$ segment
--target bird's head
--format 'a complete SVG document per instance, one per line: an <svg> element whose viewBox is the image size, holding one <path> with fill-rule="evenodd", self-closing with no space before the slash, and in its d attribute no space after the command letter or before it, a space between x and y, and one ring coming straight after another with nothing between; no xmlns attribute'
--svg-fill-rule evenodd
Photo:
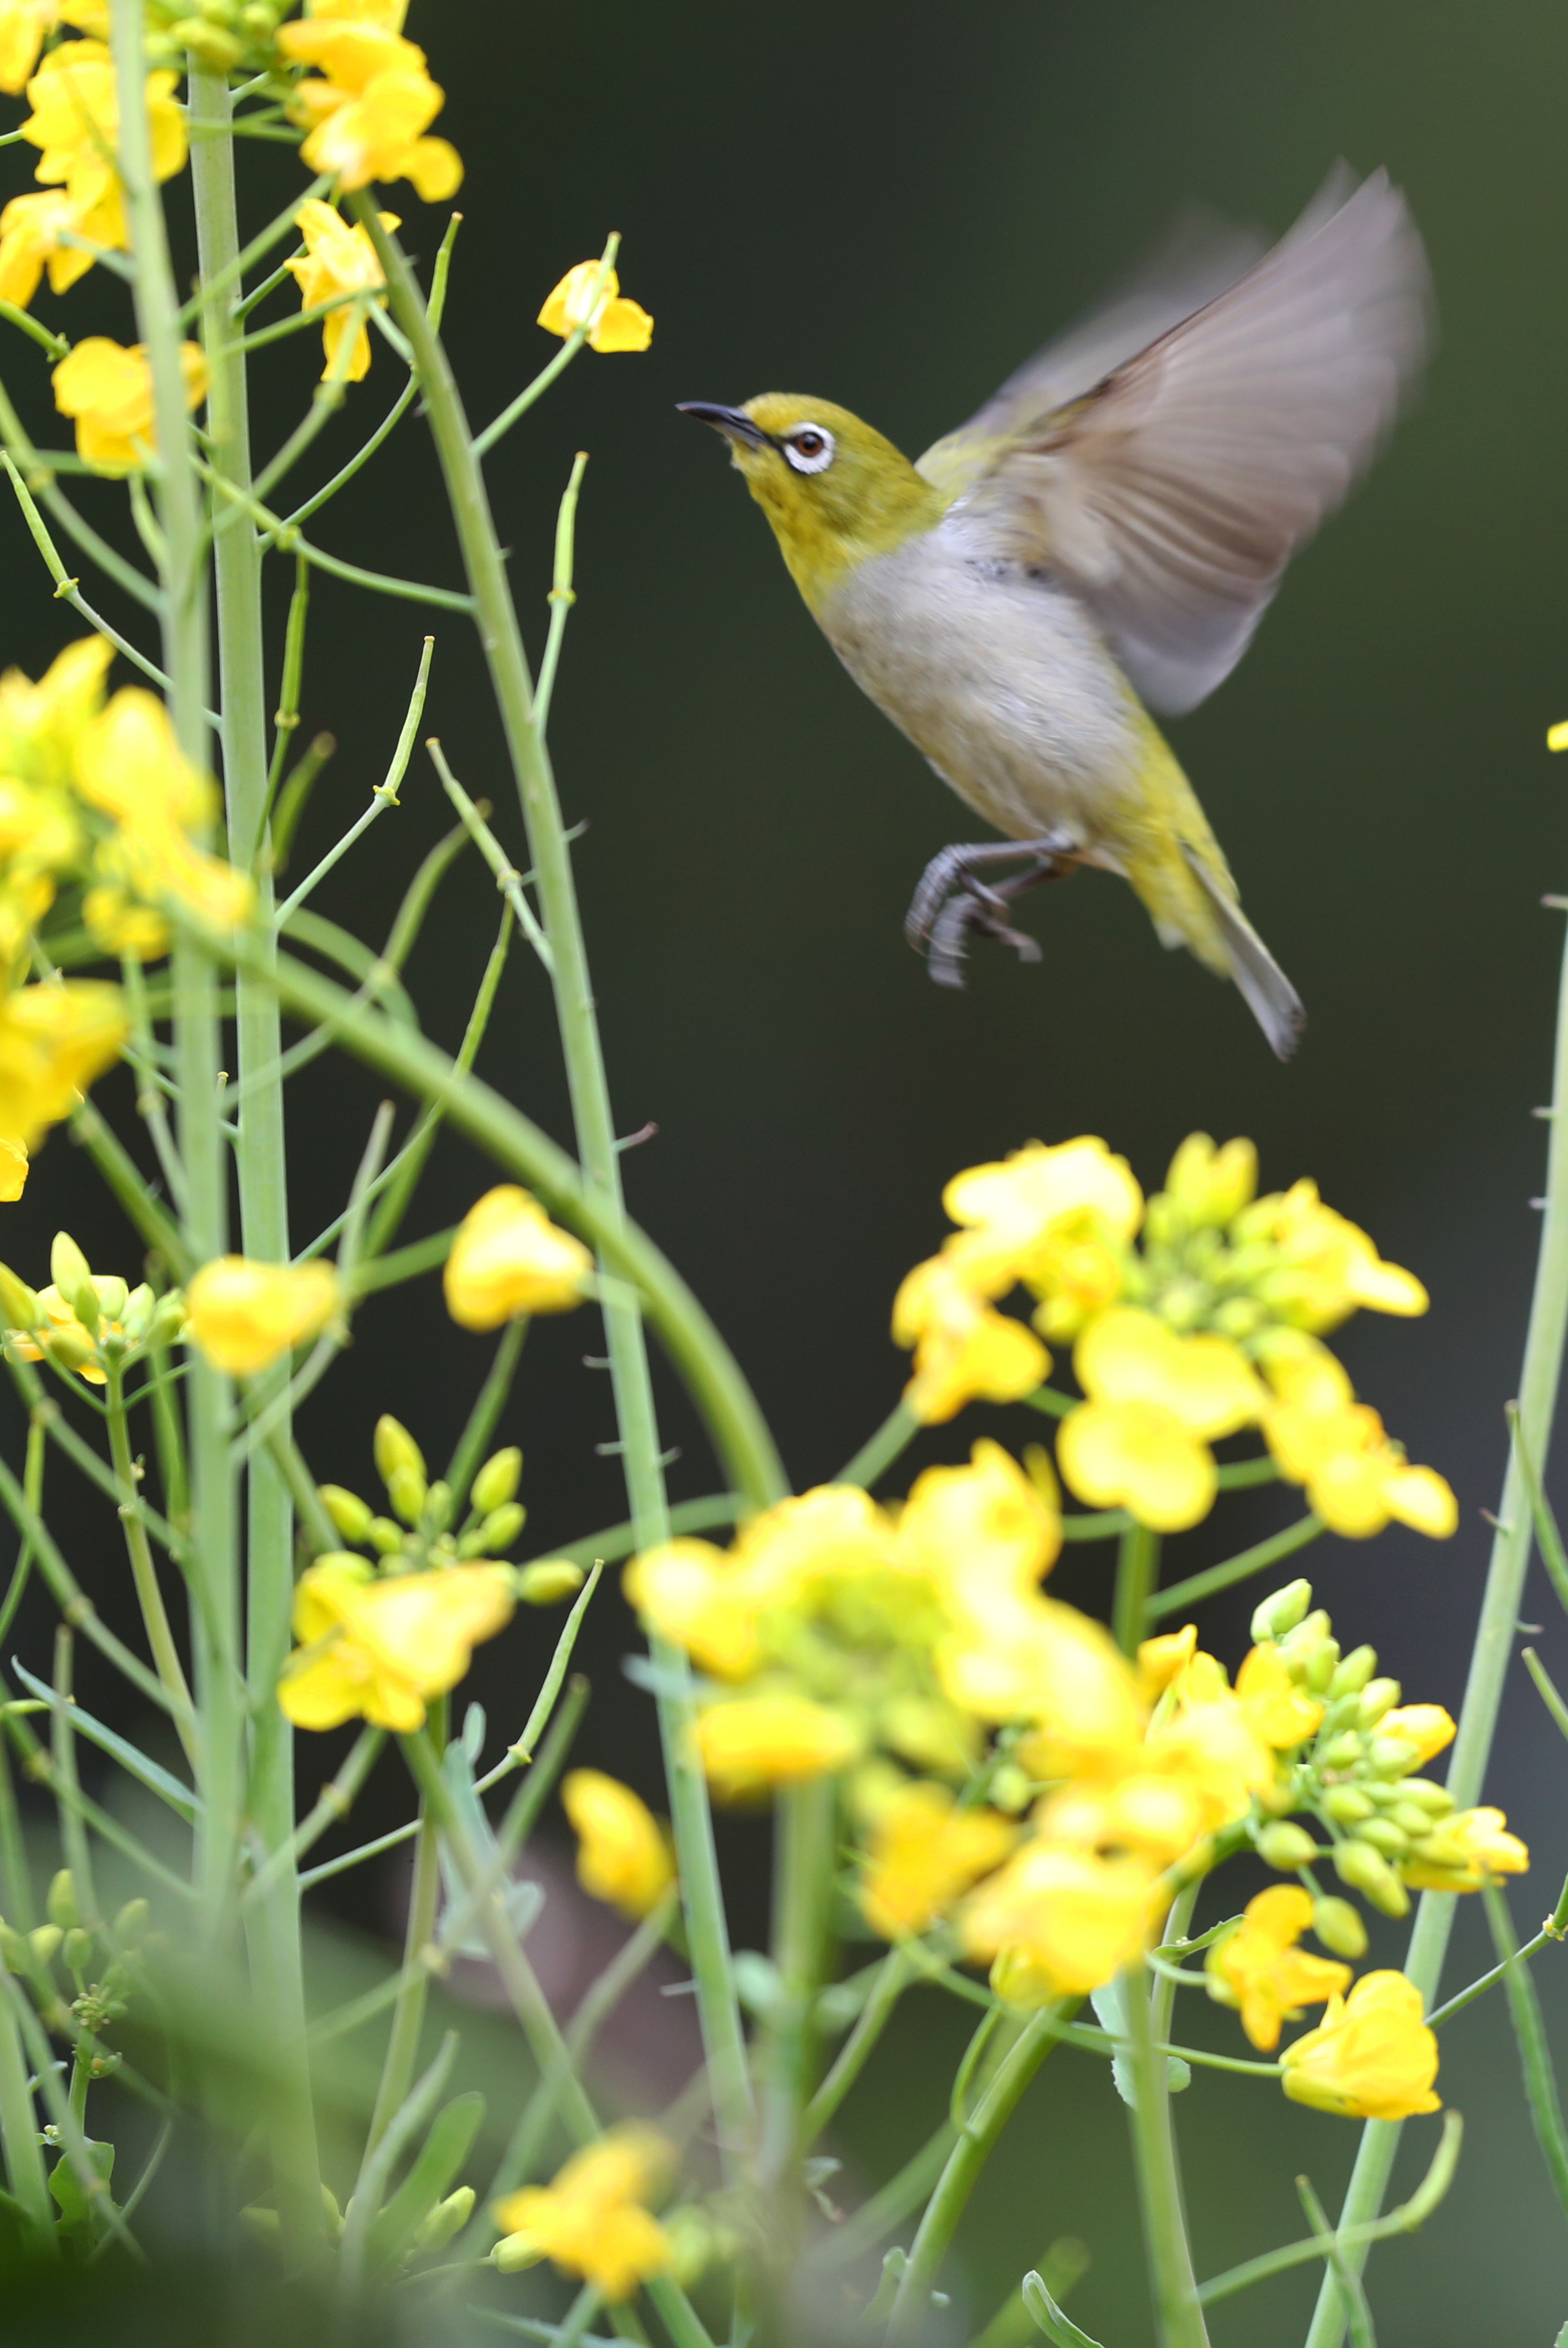
<svg viewBox="0 0 1568 2348"><path fill-rule="evenodd" d="M796 395L764 394L736 408L702 402L682 403L681 410L721 432L730 443L732 460L771 523L789 567L808 604L816 610L845 575L871 555L884 552L940 520L946 500L892 443L853 414L833 404Z"/></svg>

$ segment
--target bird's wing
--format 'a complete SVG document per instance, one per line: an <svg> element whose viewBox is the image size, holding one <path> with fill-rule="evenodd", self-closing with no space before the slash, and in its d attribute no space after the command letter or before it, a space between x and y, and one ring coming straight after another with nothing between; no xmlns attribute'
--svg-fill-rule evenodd
<svg viewBox="0 0 1568 2348"><path fill-rule="evenodd" d="M955 497L955 513L1001 556L1050 569L1090 605L1131 680L1156 708L1179 712L1200 702L1239 660L1293 551L1341 500L1377 449L1418 369L1428 344L1429 287L1424 252L1402 197L1381 170L1357 187L1339 170L1284 240L1222 291L1164 324L1130 357L1115 352L1122 335L1156 314L1160 294L1150 288L1031 361L971 421L921 458L920 469ZM1085 371L1104 353L1111 354L1097 376Z"/></svg>

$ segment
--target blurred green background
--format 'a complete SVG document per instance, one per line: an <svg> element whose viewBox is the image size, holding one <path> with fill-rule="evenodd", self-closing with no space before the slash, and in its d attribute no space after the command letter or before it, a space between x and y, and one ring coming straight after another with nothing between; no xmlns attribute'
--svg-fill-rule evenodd
<svg viewBox="0 0 1568 2348"><path fill-rule="evenodd" d="M1348 1644L1370 1637L1412 1694L1458 1704L1501 1466L1536 1235L1560 917L1539 900L1568 883L1567 769L1542 744L1568 703L1563 650L1565 190L1561 163L1568 18L1542 0L1387 0L1259 9L1241 0L769 8L415 1L407 31L427 45L468 170L448 332L475 421L487 419L553 348L531 321L555 278L621 228L623 283L658 320L646 357L584 357L489 467L532 648L542 644L552 510L575 448L592 450L553 745L571 820L622 1129L660 1128L625 1164L633 1207L701 1293L752 1375L799 1483L832 1474L892 1403L903 1374L885 1326L900 1273L940 1240L945 1176L1026 1139L1103 1133L1151 1187L1186 1130L1253 1134L1271 1187L1304 1172L1432 1288L1429 1322L1358 1323L1344 1346L1363 1392L1460 1494L1456 1540L1321 1544L1308 1565ZM1425 396L1358 497L1297 561L1241 670L1171 736L1233 860L1249 911L1308 1004L1300 1058L1277 1067L1236 996L1156 942L1129 892L1094 874L1027 906L1043 966L981 951L965 996L934 991L898 927L923 862L968 819L834 664L717 446L673 414L674 401L803 388L850 404L916 453L1136 260L1191 198L1278 233L1339 156L1403 184L1431 251L1442 336ZM1568 2312L1568 2242L1522 2115L1504 2016L1489 2002L1445 2040L1443 2087L1470 2125L1461 2178L1437 2224L1376 2257L1384 2348L1549 2342ZM969 2286L983 2312L1057 2234L1080 2234L1094 2255L1073 2312L1115 2348L1147 2337L1121 2115L1099 2065L1062 2054L1022 2108L964 2233ZM1295 2171L1336 2192L1356 2131L1211 2074L1181 2106L1202 2271L1298 2232ZM459 1424L486 1355L444 1321L429 1284L373 1303L304 1426L317 1474L365 1487L374 1416L393 1408L438 1457ZM340 738L292 868L295 878L359 809L395 738L426 616L317 580L303 714ZM506 1433L525 1447L533 1548L621 1517L606 1381L580 1365L597 1334L584 1316L534 1330ZM410 418L389 453L318 524L320 543L359 562L452 582L456 563L422 427ZM841 2130L859 2184L891 2172L940 2108L964 2017L920 2004L892 2038ZM1532 1930L1568 1864L1561 1751L1521 1672L1511 1683L1493 1787L1537 1852L1515 1912ZM459 622L439 614L428 726L515 844L511 793L476 655ZM300 1240L336 1212L377 1097L356 1074L317 1066L295 1089ZM7 1259L36 1281L57 1224L127 1270L129 1240L64 1137L54 1139L3 1240ZM377 938L446 805L418 759L401 808L320 894L320 909ZM413 972L433 1032L455 1041L498 911L483 875L463 863L448 884ZM482 1066L551 1130L567 1132L546 990L518 957ZM618 1673L633 1627L608 1596L590 1643L598 1689L579 1753L655 1787L652 1709ZM1 506L9 656L33 672L70 634L15 515ZM1218 2312L1215 2348L1298 2337L1311 2283L1298 2277ZM267 355L257 436L269 451L301 411L318 363L305 336ZM481 1655L475 1683L505 1735L532 1684L547 1622ZM1180 1548L1186 1571L1284 1522L1289 1501L1247 1494ZM743 1821L725 1832L743 1943L762 1931L764 1830ZM397 389L386 350L320 448L325 478ZM97 1518L64 1506L83 1577L114 1619L120 1575ZM70 333L128 331L103 273L40 314ZM460 1212L481 1170L450 1146L407 1236ZM1038 1422L977 1411L925 1439L914 1458L957 1457L983 1430L1022 1439ZM298 188L296 159L261 146L251 154L253 225ZM55 431L40 355L16 342L5 380L43 436ZM712 1465L672 1393L676 1496L711 1489ZM397 1892L395 1878L350 1878L338 1913L385 1929ZM1057 1580L1064 1595L1102 1606L1108 1560L1076 1551ZM359 1807L356 1832L401 1817L407 1797L389 1765ZM442 225L399 186L407 243L428 262ZM1249 1607L1214 1608L1205 1635L1233 1663ZM1540 1591L1542 1656L1568 1676L1568 1636ZM1560 2038L1568 2006L1552 1958L1539 1975ZM1468 1916L1452 1978L1483 1958ZM132 1121L122 1076L101 1095Z"/></svg>

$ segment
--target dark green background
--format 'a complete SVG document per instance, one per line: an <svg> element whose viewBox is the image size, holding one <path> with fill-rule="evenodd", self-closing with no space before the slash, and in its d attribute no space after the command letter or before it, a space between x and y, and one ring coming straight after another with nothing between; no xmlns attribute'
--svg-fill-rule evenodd
<svg viewBox="0 0 1568 2348"><path fill-rule="evenodd" d="M542 643L552 509L574 448L589 448L573 616L552 731L568 817L591 825L576 854L621 1127L661 1128L626 1164L632 1205L692 1281L748 1365L798 1481L830 1475L891 1405L902 1375L885 1322L900 1272L940 1239L944 1177L1027 1138L1103 1133L1151 1187L1183 1132L1252 1133L1271 1186L1305 1172L1433 1289L1426 1323L1358 1323L1345 1348L1363 1391L1460 1495L1455 1540L1324 1544L1310 1565L1348 1643L1370 1636L1413 1695L1459 1701L1534 1254L1559 920L1538 901L1566 882L1563 786L1542 737L1568 705L1562 653L1565 19L1546 5L1031 5L634 9L587 0L531 9L416 3L411 22L449 97L442 121L469 165L448 329L474 417L490 416L552 348L531 320L556 276L622 228L624 284L659 322L647 357L584 357L489 467L532 649ZM898 934L913 878L966 819L818 640L740 484L672 404L794 387L845 401L917 452L1140 253L1192 197L1274 232L1289 224L1336 155L1403 183L1430 248L1443 335L1425 397L1356 501L1295 567L1243 666L1172 738L1233 861L1250 912L1305 996L1312 1021L1298 1061L1278 1068L1236 996L1156 942L1129 892L1092 874L1030 907L1043 966L981 953L967 995L939 995ZM1384 2348L1550 2341L1568 2311L1565 2239L1517 2103L1504 2017L1483 2007L1445 2042L1443 2085L1472 2124L1461 2179L1438 2223L1377 2260ZM988 2304L1058 2232L1083 2234L1095 2255L1073 2311L1115 2348L1145 2336L1119 2110L1100 2069L1064 2054L1019 2116L965 2230L976 2300ZM1355 2131L1211 2075L1182 2107L1203 2270L1299 2230L1291 2175L1335 2188ZM304 1425L318 1475L365 1486L373 1416L391 1406L438 1457L464 1412L485 1352L445 1323L430 1286L376 1303ZM426 615L319 582L304 716L340 736L291 879L357 813L395 736ZM577 1365L598 1334L583 1316L532 1333L513 1416L539 1547L621 1516L606 1382ZM392 453L316 525L321 544L358 561L453 583L456 564L421 427L410 418ZM1521 1672L1512 1679L1494 1783L1538 1855L1515 1909L1527 1925L1551 1903L1567 1858L1559 1752ZM920 2013L892 2043L843 2133L868 2176L894 2166L944 2090L959 2017ZM517 842L500 745L463 623L440 614L428 726ZM403 804L321 894L321 908L377 938L445 805L417 758ZM336 1210L377 1095L336 1069L296 1087L300 1238ZM134 1256L67 1140L54 1139L3 1244L30 1279L63 1220L105 1269ZM482 875L459 867L414 968L432 1030L455 1040L497 913ZM546 990L518 957L484 1067L552 1131L567 1132ZM630 1629L615 1601L599 1619L586 1755L654 1783L648 1704L617 1673ZM9 654L34 671L68 633L19 523L5 515ZM549 1629L532 1619L477 1674L498 1726L511 1735ZM315 362L291 342L260 369L263 451L299 414ZM1215 2346L1296 2336L1301 2281L1221 2314ZM1283 1523L1286 1500L1246 1498L1181 1547L1183 1570ZM42 314L68 332L125 331L120 293L100 274ZM322 448L339 462L396 386L386 349ZM727 1832L743 1940L759 1931L760 1827ZM462 1210L480 1169L453 1147L408 1235ZM292 155L251 150L253 224L299 185ZM712 1468L673 1396L676 1496L711 1489ZM120 1570L85 1512L75 1554L112 1614ZM921 1457L955 1457L979 1431L1026 1429L978 1412L927 1439ZM15 342L6 381L44 429L44 368ZM441 225L399 186L407 242L428 259ZM362 1824L387 1824L406 1801L389 1766L362 1806ZM1078 1551L1058 1586L1102 1604L1104 1568ZM1240 1601L1206 1626L1233 1663L1245 1642ZM1541 1651L1568 1673L1568 1637L1550 1620ZM364 1921L384 1919L390 1887L366 1883Z"/></svg>

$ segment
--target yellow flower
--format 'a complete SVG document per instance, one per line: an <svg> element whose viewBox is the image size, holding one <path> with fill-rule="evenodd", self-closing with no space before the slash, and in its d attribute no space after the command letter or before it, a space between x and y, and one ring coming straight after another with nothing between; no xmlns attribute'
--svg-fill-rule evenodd
<svg viewBox="0 0 1568 2348"><path fill-rule="evenodd" d="M98 1336L92 1335L54 1282L38 1292L38 1303L46 1318L29 1332L6 1332L7 1349L21 1359L37 1361L47 1355L56 1365L76 1373L89 1384L105 1385L108 1377L99 1356L103 1341L128 1343L122 1314L127 1296L126 1282L107 1275L89 1276L101 1307Z"/></svg>
<svg viewBox="0 0 1568 2348"><path fill-rule="evenodd" d="M1410 1888L1457 1892L1476 1890L1488 1879L1528 1870L1530 1851L1520 1838L1506 1831L1506 1814L1493 1807L1485 1807L1457 1813L1435 1821L1430 1833L1413 1845L1409 1857L1399 1864L1399 1878Z"/></svg>
<svg viewBox="0 0 1568 2348"><path fill-rule="evenodd" d="M61 294L93 266L93 254L64 241L67 235L92 237L92 242L106 242L101 236L93 237L88 222L66 191L46 190L15 196L0 211L0 298L26 309L36 293L46 264L51 292Z"/></svg>
<svg viewBox="0 0 1568 2348"><path fill-rule="evenodd" d="M305 257L286 263L300 287L302 309L346 294L373 294L385 305L382 269L365 227L345 221L332 205L313 199L301 206L296 219L306 246ZM323 320L324 380L359 382L367 374L371 361L371 344L362 306L346 302ZM390 232L400 225L397 217L383 211L380 222Z"/></svg>
<svg viewBox="0 0 1568 2348"><path fill-rule="evenodd" d="M48 1127L70 1116L90 1084L117 1058L129 1030L119 988L100 981L28 985L0 999L0 1136L33 1150Z"/></svg>
<svg viewBox="0 0 1568 2348"><path fill-rule="evenodd" d="M1399 1447L1387 1438L1378 1413L1354 1401L1348 1379L1334 1356L1309 1337L1284 1346L1277 1341L1265 1350L1264 1365L1275 1398L1262 1412L1264 1436L1284 1477L1305 1487L1310 1506L1330 1529L1346 1538L1369 1538L1395 1519L1433 1538L1449 1538L1458 1527L1457 1503L1449 1484L1431 1468L1411 1466Z"/></svg>
<svg viewBox="0 0 1568 2348"><path fill-rule="evenodd" d="M1379 1737L1395 1738L1415 1746L1417 1756L1411 1766L1420 1769L1452 1742L1457 1732L1455 1721L1444 1706L1427 1704L1399 1706L1386 1713L1377 1724L1376 1733Z"/></svg>
<svg viewBox="0 0 1568 2348"><path fill-rule="evenodd" d="M115 650L106 638L94 634L65 647L36 684L14 668L0 675L0 770L56 789L74 787L82 734L102 705L104 682Z"/></svg>
<svg viewBox="0 0 1568 2348"><path fill-rule="evenodd" d="M1050 1373L1050 1355L1025 1325L994 1310L953 1257L944 1252L915 1267L902 1282L893 1307L892 1335L895 1344L914 1349L914 1375L903 1395L913 1416L927 1425L947 1420L971 1399L1012 1402L1035 1390Z"/></svg>
<svg viewBox="0 0 1568 2348"><path fill-rule="evenodd" d="M97 221L94 241L123 250L128 244L115 160L119 122L115 71L109 51L100 39L84 39L62 44L46 55L26 88L33 113L20 125L21 136L42 150L35 176L44 186L63 183L75 208ZM184 168L188 141L184 114L173 95L178 77L173 71L160 69L147 76L145 89L155 178L164 181Z"/></svg>
<svg viewBox="0 0 1568 2348"><path fill-rule="evenodd" d="M538 1201L518 1185L500 1185L485 1193L469 1211L458 1231L443 1273L445 1297L450 1316L463 1327L485 1332L520 1315L570 1311L582 1301L584 1284L593 1270L593 1257L578 1240L552 1223Z"/></svg>
<svg viewBox="0 0 1568 2348"><path fill-rule="evenodd" d="M1175 1153L1166 1177L1165 1195L1176 1203L1191 1225L1219 1229L1229 1225L1254 1197L1258 1164L1254 1144L1238 1138L1217 1148L1210 1135L1196 1132L1186 1138Z"/></svg>
<svg viewBox="0 0 1568 2348"><path fill-rule="evenodd" d="M1066 1995L1082 1996L1109 1982L1126 1965L1142 1955L1159 1908L1158 1878L1140 1859L1100 1857L1088 1850L1036 1840L1026 1844L971 1897L959 1915L961 1937L967 1955L985 1961L1009 1952L1024 1960L1027 1970L1001 1993L1023 2003Z"/></svg>
<svg viewBox="0 0 1568 2348"><path fill-rule="evenodd" d="M295 1266L262 1262L232 1254L203 1265L189 1282L187 1334L213 1366L231 1375L255 1375L306 1338L317 1334L339 1306L341 1292L334 1267L316 1261Z"/></svg>
<svg viewBox="0 0 1568 2348"><path fill-rule="evenodd" d="M502 2271L512 2271L542 2257L595 2284L611 2302L627 2299L640 2281L667 2271L673 2259L669 2239L645 2205L669 2171L671 2148L650 2130L630 2126L614 2130L573 2156L547 2188L527 2187L496 2203L493 2215L504 2236L491 2255Z"/></svg>
<svg viewBox="0 0 1568 2348"><path fill-rule="evenodd" d="M1301 2008L1343 1993L1352 1980L1351 1967L1302 1952L1296 1944L1312 1921L1314 1904L1309 1893L1296 1884L1271 1886L1249 1902L1240 1925L1211 1948L1204 1962L1210 1994L1220 2003L1238 2007L1246 2036L1260 2051L1272 2052L1278 2044L1283 2021L1297 2018Z"/></svg>
<svg viewBox="0 0 1568 2348"><path fill-rule="evenodd" d="M1398 2119L1439 2109L1440 2099L1431 2091L1439 2063L1437 2038L1424 2022L1421 1992L1399 1972L1385 1971L1364 1974L1346 1998L1333 1997L1322 2024L1286 2047L1281 2057L1285 2094L1294 2100L1353 2118Z"/></svg>
<svg viewBox="0 0 1568 2348"><path fill-rule="evenodd" d="M1417 1316L1428 1311L1429 1298L1423 1286L1410 1272L1380 1259L1369 1236L1321 1201L1315 1183L1304 1178L1284 1194L1258 1201L1243 1216L1243 1230L1248 1237L1266 1238L1279 1252L1279 1264L1259 1282L1259 1292L1281 1319L1315 1333L1332 1329L1362 1307L1402 1316Z"/></svg>
<svg viewBox="0 0 1568 2348"><path fill-rule="evenodd" d="M1146 1701L1152 1704L1191 1663L1196 1651L1197 1632L1195 1624L1188 1623L1179 1632L1158 1635L1141 1642L1137 1651L1140 1687Z"/></svg>
<svg viewBox="0 0 1568 2348"><path fill-rule="evenodd" d="M709 1704L701 1709L695 1732L697 1749L707 1778L720 1798L738 1800L757 1797L776 1787L841 1771L860 1756L864 1739L853 1723L841 1714L805 1696L783 1690Z"/></svg>
<svg viewBox="0 0 1568 2348"><path fill-rule="evenodd" d="M577 1876L584 1890L637 1920L649 1915L676 1879L668 1836L634 1792L614 1778L597 1770L580 1768L568 1773L562 1785L562 1802L578 1840Z"/></svg>
<svg viewBox="0 0 1568 2348"><path fill-rule="evenodd" d="M347 1553L328 1553L308 1568L296 1587L293 1625L301 1644L288 1661L277 1691L284 1715L299 1727L325 1730L355 1716L399 1733L411 1733L424 1725L427 1699L449 1691L466 1675L473 1646L503 1629L514 1608L509 1569L485 1562L375 1580L366 1560Z"/></svg>
<svg viewBox="0 0 1568 2348"><path fill-rule="evenodd" d="M724 1679L743 1679L757 1668L761 1656L757 1612L746 1575L716 1545L684 1537L642 1553L629 1563L623 1581L626 1596L645 1624L684 1648L703 1670Z"/></svg>
<svg viewBox="0 0 1568 2348"><path fill-rule="evenodd" d="M1039 1252L1055 1232L1070 1224L1079 1235L1092 1233L1114 1246L1127 1243L1138 1230L1143 1212L1143 1195L1125 1159L1111 1153L1099 1138L1084 1137L1053 1147L1032 1142L1003 1160L969 1169L949 1180L942 1198L951 1220L968 1228L954 1245L962 1262L977 1268L1010 1269L1012 1277L1035 1283Z"/></svg>
<svg viewBox="0 0 1568 2348"><path fill-rule="evenodd" d="M120 473L139 469L157 448L151 374L142 345L124 347L105 336L88 336L52 372L57 409L75 421L77 451L86 462L102 472ZM187 407L194 410L207 396L206 357L198 345L187 342L180 346Z"/></svg>
<svg viewBox="0 0 1568 2348"><path fill-rule="evenodd" d="M1181 1336L1149 1312L1119 1305L1091 1320L1075 1349L1075 1370L1088 1399L1062 1422L1057 1451L1065 1480L1078 1497L1099 1507L1122 1505L1154 1530L1175 1531L1197 1523L1209 1510L1217 1488L1209 1441L1236 1429L1256 1417L1267 1396L1243 1356L1226 1339L1214 1335Z"/></svg>
<svg viewBox="0 0 1568 2348"><path fill-rule="evenodd" d="M619 294L619 280L614 269L607 271L596 302L593 291L603 263L591 261L575 265L558 283L545 301L535 323L564 339L585 325L588 346L602 353L641 352L650 347L655 320L635 303Z"/></svg>
<svg viewBox="0 0 1568 2348"><path fill-rule="evenodd" d="M0 1202L12 1203L22 1198L29 1169L29 1156L26 1144L0 1137Z"/></svg>
<svg viewBox="0 0 1568 2348"><path fill-rule="evenodd" d="M10 96L19 95L35 70L45 38L63 22L107 41L109 30L107 0L76 0L69 7L58 0L0 0L0 90Z"/></svg>
<svg viewBox="0 0 1568 2348"><path fill-rule="evenodd" d="M1237 1674L1235 1694L1250 1726L1266 1746L1276 1751L1289 1751L1315 1735L1324 1716L1325 1704L1302 1694L1275 1647L1259 1644L1249 1652Z"/></svg>
<svg viewBox="0 0 1568 2348"><path fill-rule="evenodd" d="M399 36L389 21L397 12L384 7L354 12L315 10L308 19L281 26L277 46L290 60L317 67L322 77L297 84L290 108L295 120L313 126L301 149L302 159L314 172L336 175L344 190L357 190L375 180L407 178L426 201L443 201L460 186L464 170L457 152L445 139L422 136L444 103L444 92L428 77L424 52Z"/></svg>
<svg viewBox="0 0 1568 2348"><path fill-rule="evenodd" d="M116 694L102 711L81 728L77 744L77 783L83 798L119 823L131 826L171 824L188 831L199 828L216 811L216 794L181 752L163 702L143 687L128 687Z"/></svg>
<svg viewBox="0 0 1568 2348"><path fill-rule="evenodd" d="M961 1808L944 1787L924 1781L903 1785L877 1808L868 1836L859 1900L871 1929L891 1941L924 1932L977 1879L990 1873L1006 1859L1016 1840L1016 1829L1005 1817L986 1807Z"/></svg>

